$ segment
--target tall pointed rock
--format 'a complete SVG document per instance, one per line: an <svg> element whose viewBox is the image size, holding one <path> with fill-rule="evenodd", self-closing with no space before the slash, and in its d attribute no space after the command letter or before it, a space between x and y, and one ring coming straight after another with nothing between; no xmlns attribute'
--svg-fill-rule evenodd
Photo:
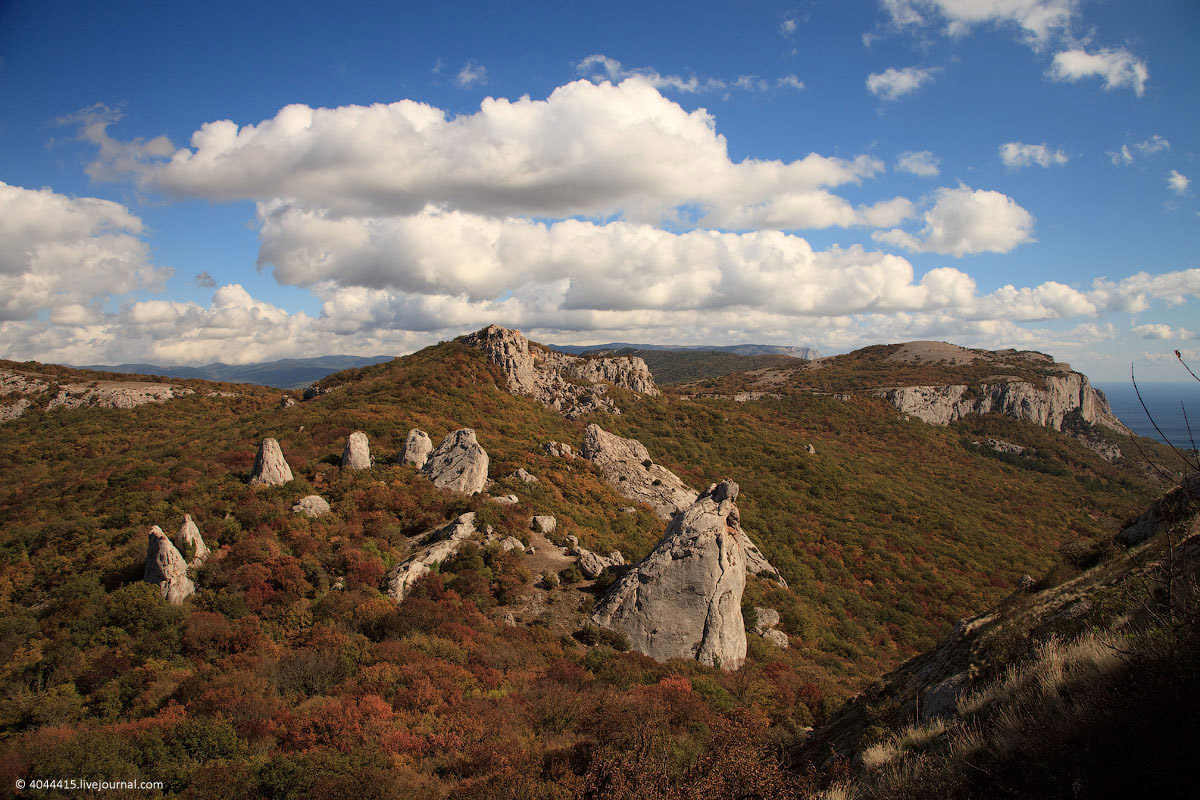
<svg viewBox="0 0 1200 800"><path fill-rule="evenodd" d="M184 522L180 530L173 539L173 543L178 551L185 556L190 551L192 556L188 564L193 566L202 563L208 556L210 552L205 543L198 528L189 514L185 514Z"/></svg>
<svg viewBox="0 0 1200 800"><path fill-rule="evenodd" d="M421 471L433 481L435 486L469 494L481 492L485 488L488 477L489 457L477 440L475 431L469 427L450 432L429 456Z"/></svg>
<svg viewBox="0 0 1200 800"><path fill-rule="evenodd" d="M144 580L159 587L162 597L171 603L177 604L181 603L195 592L195 585L187 575L187 562L157 524L150 529L148 537L148 548L144 571Z"/></svg>
<svg viewBox="0 0 1200 800"><path fill-rule="evenodd" d="M371 461L367 434L361 431L355 431L349 435L342 457L341 463L342 469L359 470L370 469Z"/></svg>
<svg viewBox="0 0 1200 800"><path fill-rule="evenodd" d="M256 456L249 483L253 486L272 486L281 485L293 480L293 474L283 455L282 451L277 440L273 438L266 438L261 442Z"/></svg>

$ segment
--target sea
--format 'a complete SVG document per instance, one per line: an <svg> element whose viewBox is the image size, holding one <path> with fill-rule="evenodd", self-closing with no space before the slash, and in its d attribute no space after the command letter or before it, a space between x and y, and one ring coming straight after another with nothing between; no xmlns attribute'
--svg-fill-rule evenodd
<svg viewBox="0 0 1200 800"><path fill-rule="evenodd" d="M1138 382L1137 388L1146 407L1142 406L1131 382L1094 384L1104 392L1115 415L1137 434L1189 450L1200 445L1200 382L1193 381L1189 383ZM1151 416L1163 435L1159 435L1151 421ZM1189 437L1188 427L1190 421L1191 437Z"/></svg>

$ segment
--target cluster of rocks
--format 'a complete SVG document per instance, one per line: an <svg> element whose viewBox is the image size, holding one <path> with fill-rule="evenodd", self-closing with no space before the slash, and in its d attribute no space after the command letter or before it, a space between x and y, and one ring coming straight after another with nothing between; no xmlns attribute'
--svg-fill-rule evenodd
<svg viewBox="0 0 1200 800"><path fill-rule="evenodd" d="M780 615L776 609L755 606L756 623L753 628L753 632L779 648L786 650L789 646L789 641L786 633L776 629L780 621Z"/></svg>
<svg viewBox="0 0 1200 800"><path fill-rule="evenodd" d="M624 497L648 504L661 519L669 520L696 501L698 494L667 468L653 462L645 446L637 440L624 438L607 432L594 423L587 425L580 454L595 466L605 480ZM749 571L787 585L777 569L771 565L749 538L745 537L744 548Z"/></svg>
<svg viewBox="0 0 1200 800"><path fill-rule="evenodd" d="M586 358L559 353L540 346L531 347L529 341L518 331L493 325L462 338L463 343L483 352L490 361L502 369L507 379L507 390L514 394L532 397L572 419L593 411L620 412L608 395L607 387L611 385L647 395L657 395L659 391L645 362L637 357Z"/></svg>
<svg viewBox="0 0 1200 800"><path fill-rule="evenodd" d="M148 546L143 575L145 582L158 586L162 597L170 603L179 604L195 592L195 584L188 574L188 568L202 564L210 555L199 530L189 515L185 514L183 525L174 537L168 538L158 525L151 527L148 536Z"/></svg>
<svg viewBox="0 0 1200 800"><path fill-rule="evenodd" d="M619 550L611 551L608 556L602 556L580 546L578 538L572 535L567 536L568 545L565 549L567 554L576 558L580 570L587 579L595 579L608 567L625 565L625 559Z"/></svg>
<svg viewBox="0 0 1200 800"><path fill-rule="evenodd" d="M1028 448L1024 446L1019 445L1009 442L992 438L988 438L981 441L972 441L973 446L986 447L1000 453L1012 455L1021 455L1025 453Z"/></svg>
<svg viewBox="0 0 1200 800"><path fill-rule="evenodd" d="M57 383L58 390L45 406L46 411L62 408L74 409L87 407L129 409L148 403L162 403L175 398L196 394L194 389L173 384L138 381L90 381L90 382ZM42 377L6 370L0 370L0 395L42 395L51 389L51 382ZM26 396L0 406L0 421L16 419L33 407L30 398Z"/></svg>
<svg viewBox="0 0 1200 800"><path fill-rule="evenodd" d="M477 533L474 512L467 512L445 525L425 534L418 539L420 550L391 569L386 578L386 591L389 597L398 602L402 600L419 579L431 571L433 565L447 560L458 552L461 545Z"/></svg>
<svg viewBox="0 0 1200 800"><path fill-rule="evenodd" d="M599 601L591 618L598 624L626 633L634 649L662 662L674 658L692 659L724 669L737 669L745 661L746 633L741 612L741 601L746 579L745 537L736 503L738 484L728 481L713 485L671 521L660 541L649 555L618 579Z"/></svg>

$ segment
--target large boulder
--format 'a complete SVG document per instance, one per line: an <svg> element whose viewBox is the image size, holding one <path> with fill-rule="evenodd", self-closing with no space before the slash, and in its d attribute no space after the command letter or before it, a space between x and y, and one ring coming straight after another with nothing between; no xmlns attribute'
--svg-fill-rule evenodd
<svg viewBox="0 0 1200 800"><path fill-rule="evenodd" d="M599 601L592 619L599 624L626 633L634 649L662 662L674 658L694 659L726 669L736 669L744 662L747 644L740 604L746 580L744 545L746 539L735 502L738 492L737 483L728 480L712 486L672 520L660 542L648 556L622 576Z"/></svg>
<svg viewBox="0 0 1200 800"><path fill-rule="evenodd" d="M606 481L625 497L647 503L661 519L668 520L677 512L691 505L696 500L696 492L687 487L679 477L663 466L653 463L644 445L636 440L623 438L605 431L593 422L585 430L581 454L594 464Z"/></svg>
<svg viewBox="0 0 1200 800"><path fill-rule="evenodd" d="M398 463L411 465L417 469L421 469L425 464L430 453L433 449L433 444L429 436L424 430L412 429L407 436L404 448L398 459Z"/></svg>
<svg viewBox="0 0 1200 800"><path fill-rule="evenodd" d="M283 455L282 451L277 440L273 438L266 438L261 443L257 453L249 482L253 486L270 486L281 485L293 480L293 474Z"/></svg>
<svg viewBox="0 0 1200 800"><path fill-rule="evenodd" d="M442 562L453 556L464 543L477 533L474 512L468 512L443 526L428 533L420 540L422 545L418 551L392 569L387 576L387 594L397 602L401 601L412 587L421 577L430 572L433 564Z"/></svg>
<svg viewBox="0 0 1200 800"><path fill-rule="evenodd" d="M162 597L172 604L180 604L195 592L194 582L187 575L188 566L183 556L157 524L149 530L148 547L144 570L144 580L159 587Z"/></svg>
<svg viewBox="0 0 1200 800"><path fill-rule="evenodd" d="M325 499L318 495L308 495L299 500L291 509L293 513L302 513L311 518L318 518L331 513L331 508L329 504Z"/></svg>
<svg viewBox="0 0 1200 800"><path fill-rule="evenodd" d="M452 432L446 436L436 450L431 453L422 470L437 487L470 494L481 492L486 487L489 462L489 457L477 440L473 429L463 428Z"/></svg>
<svg viewBox="0 0 1200 800"><path fill-rule="evenodd" d="M190 550L192 556L189 565L197 565L206 560L210 552L203 539L199 530L189 514L185 514L183 525L174 538L173 543L179 552L186 555Z"/></svg>
<svg viewBox="0 0 1200 800"><path fill-rule="evenodd" d="M342 469L357 470L370 469L371 461L367 434L361 431L355 431L349 435L342 457L341 463Z"/></svg>
<svg viewBox="0 0 1200 800"><path fill-rule="evenodd" d="M626 562L619 550L614 550L607 556L603 556L580 546L578 538L572 535L567 537L568 545L566 549L569 554L576 557L580 570L587 579L595 579L607 568L613 566L623 566Z"/></svg>

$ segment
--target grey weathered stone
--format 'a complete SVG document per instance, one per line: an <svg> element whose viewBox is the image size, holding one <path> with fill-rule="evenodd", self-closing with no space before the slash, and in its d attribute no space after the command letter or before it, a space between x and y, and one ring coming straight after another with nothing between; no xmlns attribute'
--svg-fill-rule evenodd
<svg viewBox="0 0 1200 800"><path fill-rule="evenodd" d="M293 513L302 513L311 518L318 518L331 513L331 508L329 504L325 499L318 495L309 495L300 499L291 509Z"/></svg>
<svg viewBox="0 0 1200 800"><path fill-rule="evenodd" d="M282 451L276 439L268 438L262 441L257 452L249 483L253 485L263 485L270 486L281 485L293 480L293 474L283 455Z"/></svg>
<svg viewBox="0 0 1200 800"><path fill-rule="evenodd" d="M183 525L172 541L180 554L186 554L190 548L192 554L192 558L188 565L194 566L204 562L208 557L210 552L204 541L198 528L193 521L189 514L185 514Z"/></svg>
<svg viewBox="0 0 1200 800"><path fill-rule="evenodd" d="M922 721L940 717L949 717L955 714L958 697L971 686L967 672L958 672L946 678L928 689L925 693L919 712Z"/></svg>
<svg viewBox="0 0 1200 800"><path fill-rule="evenodd" d="M759 633L764 639L780 649L789 649L790 643L787 634L782 631L774 629L769 629Z"/></svg>
<svg viewBox="0 0 1200 800"><path fill-rule="evenodd" d="M576 457L570 445L561 442L551 441L543 444L543 449L546 454L552 457L561 458L565 460L572 460Z"/></svg>
<svg viewBox="0 0 1200 800"><path fill-rule="evenodd" d="M423 546L415 553L392 569L387 576L387 594L396 601L402 601L407 593L419 579L430 571L433 564L442 562L453 556L465 542L477 533L474 512L468 512L443 526L424 535L421 541Z"/></svg>
<svg viewBox="0 0 1200 800"><path fill-rule="evenodd" d="M593 579L597 577L607 568L611 566L620 566L626 563L624 558L620 551L612 551L607 557L600 555L580 546L578 538L572 535L567 537L568 542L567 553L577 558L579 568L586 578Z"/></svg>
<svg viewBox="0 0 1200 800"><path fill-rule="evenodd" d="M285 394L281 396L280 402L279 404L280 408L288 408L296 405L296 401L290 396Z"/></svg>
<svg viewBox="0 0 1200 800"><path fill-rule="evenodd" d="M429 454L433 449L433 443L425 431L417 429L412 429L407 436L404 449L397 461L402 464L410 464L419 470L425 465Z"/></svg>
<svg viewBox="0 0 1200 800"><path fill-rule="evenodd" d="M511 536L507 536L500 540L499 544L502 550L506 551L514 551L512 550L524 551L525 545L518 538Z"/></svg>
<svg viewBox="0 0 1200 800"><path fill-rule="evenodd" d="M433 482L435 486L469 494L476 494L486 487L489 461L488 455L477 441L475 431L469 428L463 428L452 432L446 436L436 450L431 453L422 470Z"/></svg>
<svg viewBox="0 0 1200 800"><path fill-rule="evenodd" d="M605 431L593 422L585 430L581 454L594 464L606 481L625 497L649 504L659 517L666 520L695 501L696 493L688 487L674 473L662 466L652 462L646 449L639 441L620 437Z"/></svg>
<svg viewBox="0 0 1200 800"><path fill-rule="evenodd" d="M774 629L780 623L780 616L778 611L772 608L760 607L755 607L756 623L752 631L780 649L787 649L790 645L787 633Z"/></svg>
<svg viewBox="0 0 1200 800"><path fill-rule="evenodd" d="M507 494L509 495L496 496L488 498L489 501L504 505L514 505L519 502L519 498L513 494Z"/></svg>
<svg viewBox="0 0 1200 800"><path fill-rule="evenodd" d="M520 480L526 483L533 484L539 483L539 479L535 476L527 471L523 468L519 468L508 477Z"/></svg>
<svg viewBox="0 0 1200 800"><path fill-rule="evenodd" d="M533 517L531 523L531 529L544 535L549 534L555 531L557 524L555 516L547 515L539 515Z"/></svg>
<svg viewBox="0 0 1200 800"><path fill-rule="evenodd" d="M712 486L672 520L660 542L649 555L619 579L600 600L592 617L597 623L626 633L634 649L661 661L676 658L694 659L726 669L736 669L743 663L746 651L746 637L741 611L741 600L746 578L743 534L735 501L739 488L730 480Z"/></svg>
<svg viewBox="0 0 1200 800"><path fill-rule="evenodd" d="M355 431L349 436L342 455L341 465L343 469L356 470L370 469L371 460L367 435L361 431Z"/></svg>
<svg viewBox="0 0 1200 800"><path fill-rule="evenodd" d="M815 455L817 452L815 448L812 444L807 444L805 447L806 452L811 455Z"/></svg>
<svg viewBox="0 0 1200 800"><path fill-rule="evenodd" d="M744 540L747 569L748 573L760 576L774 581L787 588L788 584L779 572L766 558L748 536Z"/></svg>
<svg viewBox="0 0 1200 800"><path fill-rule="evenodd" d="M617 386L642 394L655 395L659 393L649 370L642 359L633 357L586 358L564 354L531 343L518 331L493 325L462 338L464 344L482 351L491 362L499 366L505 373L508 390L514 394L530 396L555 409L572 419L592 411L620 412L606 394L608 385ZM592 385L579 385L581 381Z"/></svg>
<svg viewBox="0 0 1200 800"><path fill-rule="evenodd" d="M181 603L195 592L194 582L187 575L187 564L179 551L157 525L149 529L148 548L144 571L144 580L159 587L161 596L169 602L175 604Z"/></svg>

